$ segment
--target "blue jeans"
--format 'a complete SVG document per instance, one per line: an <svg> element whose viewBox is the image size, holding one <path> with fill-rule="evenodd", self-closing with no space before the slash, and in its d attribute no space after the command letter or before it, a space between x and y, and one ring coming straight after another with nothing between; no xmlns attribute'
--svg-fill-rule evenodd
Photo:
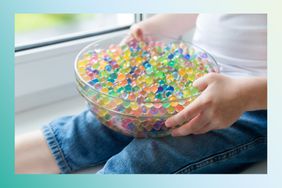
<svg viewBox="0 0 282 188"><path fill-rule="evenodd" d="M249 165L266 159L267 155L267 111L261 111L247 112L242 115L239 120L230 127L225 129L212 131L202 135L191 135L183 137L170 137L138 139L126 136L113 131L102 125L88 109L78 115L65 117L60 118L43 127L43 132L50 149L62 173L68 173L93 166L106 163L103 168L97 173L105 174L124 173L151 173L149 174L170 173L238 173Z"/></svg>

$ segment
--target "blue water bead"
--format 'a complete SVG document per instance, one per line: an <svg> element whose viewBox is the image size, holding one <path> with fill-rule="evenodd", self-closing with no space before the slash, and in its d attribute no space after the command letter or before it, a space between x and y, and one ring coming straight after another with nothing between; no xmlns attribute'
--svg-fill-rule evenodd
<svg viewBox="0 0 282 188"><path fill-rule="evenodd" d="M170 51L171 47L170 49L169 43L164 49L164 51Z"/></svg>
<svg viewBox="0 0 282 188"><path fill-rule="evenodd" d="M99 82L100 81L96 78L94 79L90 81L89 80L89 84L93 85Z"/></svg>
<svg viewBox="0 0 282 188"><path fill-rule="evenodd" d="M172 74L175 80L178 80L179 76L180 75L176 72L173 72Z"/></svg>
<svg viewBox="0 0 282 188"><path fill-rule="evenodd" d="M172 91L174 91L174 87L173 86L169 86L165 89L168 91L174 92Z"/></svg>
<svg viewBox="0 0 282 188"><path fill-rule="evenodd" d="M150 113L154 115L156 115L158 112L157 108L153 107L150 108Z"/></svg>
<svg viewBox="0 0 282 188"><path fill-rule="evenodd" d="M108 62L110 62L112 60L111 57L107 56L103 58L105 59L104 60Z"/></svg>
<svg viewBox="0 0 282 188"><path fill-rule="evenodd" d="M120 106L119 104L116 108L116 110L120 112L124 112L125 108L124 106L120 104Z"/></svg>
<svg viewBox="0 0 282 188"><path fill-rule="evenodd" d="M160 130L163 125L164 127L164 122L162 121L157 121L153 126L154 129L156 130Z"/></svg>
<svg viewBox="0 0 282 188"><path fill-rule="evenodd" d="M147 111L146 107L144 106L141 107L142 113L146 113Z"/></svg>
<svg viewBox="0 0 282 188"><path fill-rule="evenodd" d="M132 75L137 68L136 66L132 66L130 71L130 75L131 73Z"/></svg>
<svg viewBox="0 0 282 188"><path fill-rule="evenodd" d="M127 83L130 84L132 83L132 80L129 78L127 78Z"/></svg>
<svg viewBox="0 0 282 188"><path fill-rule="evenodd" d="M111 61L108 63L112 66L116 65L118 63L115 61Z"/></svg>
<svg viewBox="0 0 282 188"><path fill-rule="evenodd" d="M136 50L132 47L129 48L131 52L134 52Z"/></svg>
<svg viewBox="0 0 282 188"><path fill-rule="evenodd" d="M87 68L86 66L86 70L92 72L96 69L91 68L93 67L88 66Z"/></svg>
<svg viewBox="0 0 282 188"><path fill-rule="evenodd" d="M190 60L190 55L189 54L185 54L184 57L185 59Z"/></svg>
<svg viewBox="0 0 282 188"><path fill-rule="evenodd" d="M182 98L183 97L183 93L180 91L175 94L180 98Z"/></svg>
<svg viewBox="0 0 282 188"><path fill-rule="evenodd" d="M99 71L96 69L95 68L92 72L95 74L99 74Z"/></svg>
<svg viewBox="0 0 282 188"><path fill-rule="evenodd" d="M157 92L158 93L159 92L163 92L164 90L165 89L161 86L159 86Z"/></svg>
<svg viewBox="0 0 282 188"><path fill-rule="evenodd" d="M183 53L183 49L181 48L177 49L177 50L181 55Z"/></svg>
<svg viewBox="0 0 282 188"><path fill-rule="evenodd" d="M128 124L128 128L130 131L134 131L136 129L135 124L131 122L131 123Z"/></svg>
<svg viewBox="0 0 282 188"><path fill-rule="evenodd" d="M145 61L144 63L143 61L143 65L147 70L147 68L151 68L151 64L147 61Z"/></svg>
<svg viewBox="0 0 282 188"><path fill-rule="evenodd" d="M207 58L208 57L207 53L202 53L201 56L201 58Z"/></svg>
<svg viewBox="0 0 282 188"><path fill-rule="evenodd" d="M152 74L153 73L153 69L150 67L151 68L147 68L146 71L147 74Z"/></svg>
<svg viewBox="0 0 282 188"><path fill-rule="evenodd" d="M110 65L106 65L105 68L106 71L110 72L112 69L112 67Z"/></svg>
<svg viewBox="0 0 282 188"><path fill-rule="evenodd" d="M173 54L169 54L168 57L168 59L173 59L174 55Z"/></svg>
<svg viewBox="0 0 282 188"><path fill-rule="evenodd" d="M142 48L139 46L137 46L136 50L137 52L141 50Z"/></svg>

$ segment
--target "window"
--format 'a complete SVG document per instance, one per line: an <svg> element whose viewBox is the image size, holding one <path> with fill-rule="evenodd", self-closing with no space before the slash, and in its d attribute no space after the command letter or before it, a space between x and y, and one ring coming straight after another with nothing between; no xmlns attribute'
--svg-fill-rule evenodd
<svg viewBox="0 0 282 188"><path fill-rule="evenodd" d="M135 14L15 14L15 46L17 47L37 44L48 43L64 39L64 40L76 37L80 37L86 34L90 34L113 30L126 27L134 23L135 19Z"/></svg>
<svg viewBox="0 0 282 188"><path fill-rule="evenodd" d="M73 63L76 56L81 49L87 45L102 37L106 37L116 33L127 33L130 26L135 22L141 20L142 14L16 14L15 17L15 109L17 113L28 110L32 108L48 104L78 95L75 88L74 83Z"/></svg>

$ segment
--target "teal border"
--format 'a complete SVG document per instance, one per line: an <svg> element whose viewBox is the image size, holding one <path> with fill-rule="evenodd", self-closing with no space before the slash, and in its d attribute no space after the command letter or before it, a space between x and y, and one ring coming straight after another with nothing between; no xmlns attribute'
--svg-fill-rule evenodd
<svg viewBox="0 0 282 188"><path fill-rule="evenodd" d="M282 16L281 11L282 3L274 0L251 0L247 1L243 0L231 0L227 1L221 0L194 1L190 0L183 1L179 0L168 1L154 0L145 0L141 1L133 0L124 0L120 3L114 0L82 0L78 1L72 0L12 0L6 1L2 0L0 3L0 187L6 188L15 187L38 187L42 188L49 187L65 187L69 188L88 187L113 187L117 188L128 187L140 188L149 187L209 187L226 187L230 188L247 187L282 187L280 178L282 153L280 142L282 128L280 119L281 99L282 94L281 87L281 78L282 62L281 58L282 30ZM245 12L261 12L268 13L268 71L269 91L268 95L269 113L269 148L268 175L104 175L22 175L15 175L14 172L14 13L92 13L96 12L103 13L154 12L160 13L173 12L181 13L200 12L236 12L240 13Z"/></svg>

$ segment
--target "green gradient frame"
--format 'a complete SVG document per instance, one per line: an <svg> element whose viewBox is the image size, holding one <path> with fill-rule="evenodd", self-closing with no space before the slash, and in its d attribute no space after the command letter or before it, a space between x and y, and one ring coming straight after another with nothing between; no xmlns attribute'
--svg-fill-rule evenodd
<svg viewBox="0 0 282 188"><path fill-rule="evenodd" d="M21 187L38 187L42 188L49 187L66 187L70 188L85 187L113 187L118 188L131 187L135 188L154 187L210 187L226 187L230 188L247 187L282 187L282 181L278 178L282 168L281 162L282 156L282 152L280 144L282 129L280 118L280 111L282 104L281 74L282 66L281 58L282 30L282 14L280 9L282 6L282 2L271 0L231 0L227 1L221 0L197 1L187 0L183 2L180 0L166 1L156 0L152 1L146 0L141 1L133 0L125 0L121 3L117 4L115 0L82 0L78 1L72 0L11 0L0 2L0 188ZM93 13L97 12L100 13L155 12L159 13L170 12L176 13L207 12L220 13L224 12L235 13L268 13L268 116L268 175L90 175L15 175L14 172L14 13Z"/></svg>

